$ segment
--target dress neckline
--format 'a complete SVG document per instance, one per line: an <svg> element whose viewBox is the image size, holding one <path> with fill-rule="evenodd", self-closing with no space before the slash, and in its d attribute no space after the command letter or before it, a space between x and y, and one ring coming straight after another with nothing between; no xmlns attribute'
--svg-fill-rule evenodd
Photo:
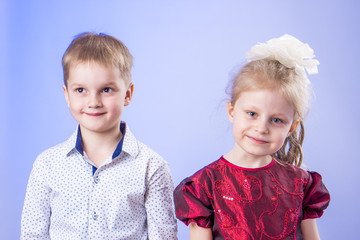
<svg viewBox="0 0 360 240"><path fill-rule="evenodd" d="M230 162L223 157L225 156L221 156L220 160L224 161L223 162L231 167L247 171L257 171L267 169L271 167L276 163L275 158L273 158L271 162L267 165L259 168L247 168L236 165Z"/></svg>

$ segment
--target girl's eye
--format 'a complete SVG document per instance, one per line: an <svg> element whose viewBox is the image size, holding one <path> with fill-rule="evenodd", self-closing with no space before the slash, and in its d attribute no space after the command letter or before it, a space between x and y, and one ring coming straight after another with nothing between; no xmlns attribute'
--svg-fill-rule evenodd
<svg viewBox="0 0 360 240"><path fill-rule="evenodd" d="M247 112L247 114L251 117L256 117L256 113L254 112Z"/></svg>
<svg viewBox="0 0 360 240"><path fill-rule="evenodd" d="M271 120L275 123L282 123L283 121L282 120L278 118L275 118Z"/></svg>
<svg viewBox="0 0 360 240"><path fill-rule="evenodd" d="M78 88L75 90L79 93L81 93L85 92L85 89L84 88Z"/></svg>
<svg viewBox="0 0 360 240"><path fill-rule="evenodd" d="M105 89L104 87L103 92L107 93L112 91L112 89L108 87L106 88Z"/></svg>

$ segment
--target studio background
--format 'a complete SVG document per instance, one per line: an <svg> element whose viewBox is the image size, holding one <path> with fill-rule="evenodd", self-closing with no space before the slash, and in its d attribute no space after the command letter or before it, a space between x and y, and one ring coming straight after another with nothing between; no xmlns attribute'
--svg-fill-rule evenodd
<svg viewBox="0 0 360 240"><path fill-rule="evenodd" d="M260 0L256 1L234 0L215 1L207 0L127 1L123 0L41 1L0 0L0 137L0 239L18 239L20 234L20 220L27 182L35 158L42 151L67 139L77 127L68 109L63 96L61 59L65 50L75 35L85 31L108 33L118 38L126 44L134 58L133 77L135 88L133 101L125 110L123 117L137 138L162 155L170 164L175 186L183 179L227 152L233 146L232 127L227 118L225 108L226 98L225 89L233 73L245 60L245 53L255 44L288 33L307 43L313 48L320 63L318 75L309 76L316 94L310 112L305 122L306 134L304 146L305 162L310 169L320 172L332 198L330 205L322 218L317 221L322 239L357 239L360 208L358 201L360 194L358 179L360 136L359 91L360 17L359 12L360 4L357 0L312 1ZM188 228L178 221L179 239L188 239Z"/></svg>

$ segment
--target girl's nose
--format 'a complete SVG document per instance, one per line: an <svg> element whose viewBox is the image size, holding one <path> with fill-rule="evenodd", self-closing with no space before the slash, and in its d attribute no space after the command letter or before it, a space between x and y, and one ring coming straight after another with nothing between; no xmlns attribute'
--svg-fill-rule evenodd
<svg viewBox="0 0 360 240"><path fill-rule="evenodd" d="M262 120L259 119L256 124L256 131L262 134L268 134L269 132L268 123L266 121Z"/></svg>

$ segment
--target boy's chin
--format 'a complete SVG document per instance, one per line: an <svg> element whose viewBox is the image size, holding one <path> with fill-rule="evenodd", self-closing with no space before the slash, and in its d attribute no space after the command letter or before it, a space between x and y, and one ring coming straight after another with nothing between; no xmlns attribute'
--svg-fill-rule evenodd
<svg viewBox="0 0 360 240"><path fill-rule="evenodd" d="M95 126L91 126L81 125L80 123L80 128L82 132L85 131L98 134L105 134L113 132L117 132L120 131L120 124L118 127L117 125L112 127L106 126L98 126L100 125Z"/></svg>

